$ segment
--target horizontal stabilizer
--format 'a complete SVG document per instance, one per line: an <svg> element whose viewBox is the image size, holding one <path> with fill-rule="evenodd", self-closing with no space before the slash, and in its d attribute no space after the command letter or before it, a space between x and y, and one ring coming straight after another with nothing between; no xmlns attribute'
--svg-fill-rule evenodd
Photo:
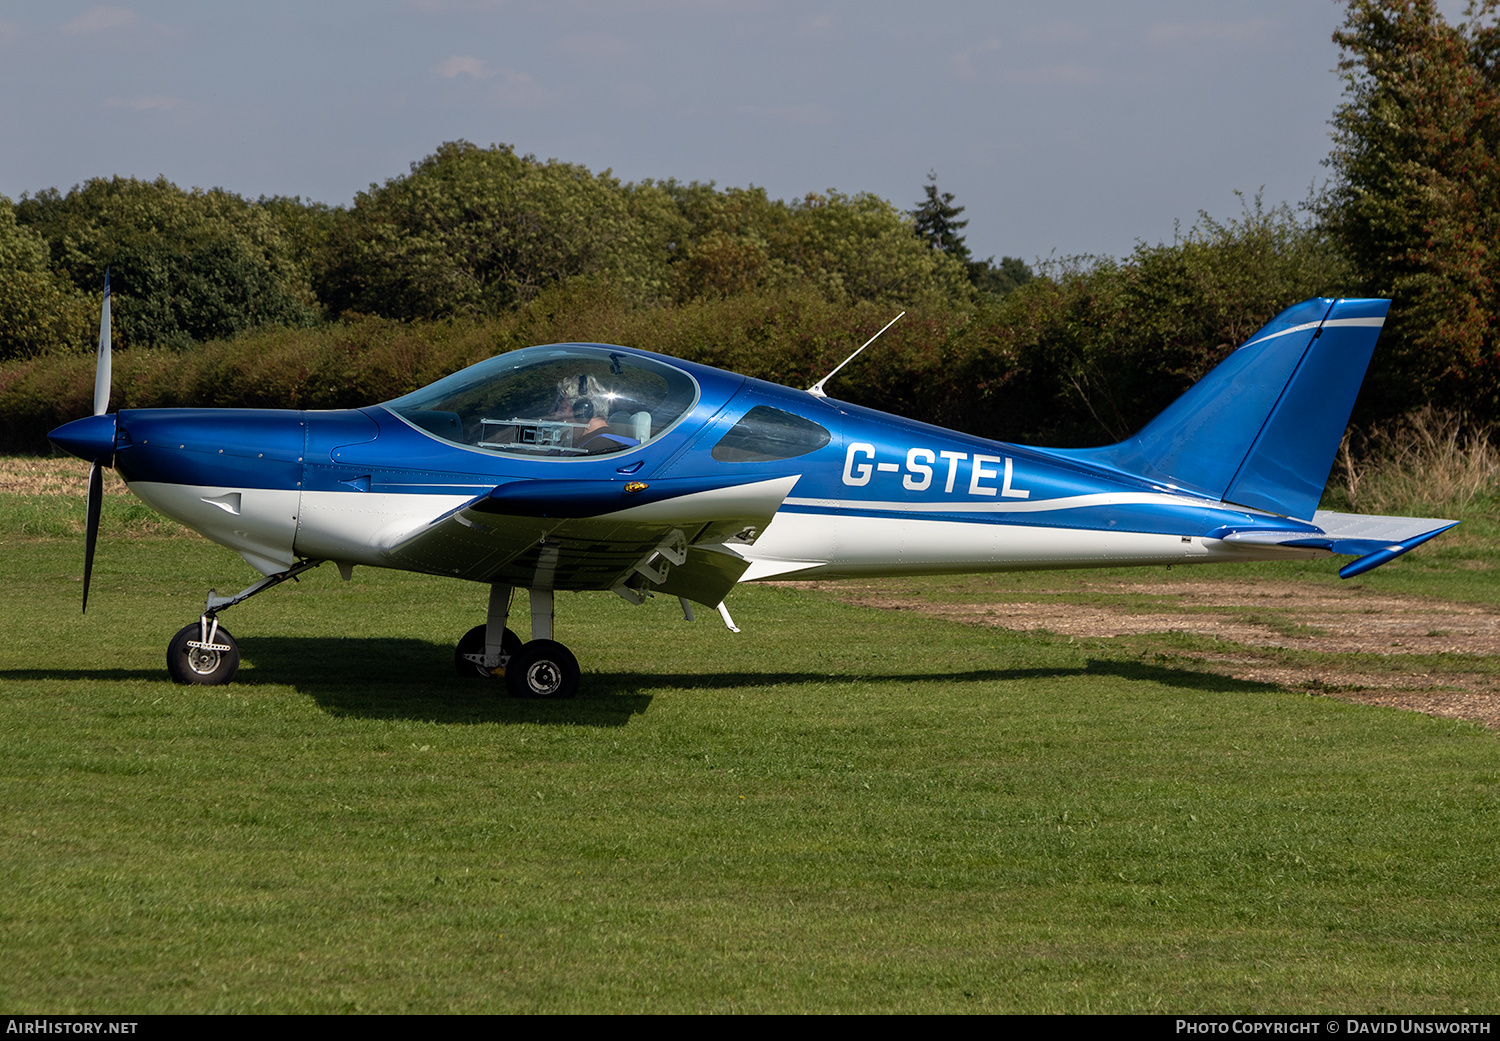
<svg viewBox="0 0 1500 1041"><path fill-rule="evenodd" d="M1330 548L1338 555L1362 555L1391 544L1409 542L1415 539L1425 541L1457 525L1458 521L1446 519L1387 516L1371 516L1320 511L1315 513L1312 522L1323 530L1333 542Z"/></svg>
<svg viewBox="0 0 1500 1041"><path fill-rule="evenodd" d="M1307 527L1278 531L1262 529L1239 531L1229 528L1217 530L1209 535L1227 542L1254 545L1275 545L1328 550L1332 554L1359 557L1341 570L1340 576L1347 579L1375 568L1392 560L1455 526L1459 522L1446 519L1362 515L1317 511Z"/></svg>

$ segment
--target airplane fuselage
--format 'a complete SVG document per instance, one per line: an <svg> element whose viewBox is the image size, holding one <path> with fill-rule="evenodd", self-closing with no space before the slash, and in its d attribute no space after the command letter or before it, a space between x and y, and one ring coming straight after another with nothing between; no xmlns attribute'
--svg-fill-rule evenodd
<svg viewBox="0 0 1500 1041"><path fill-rule="evenodd" d="M611 484L732 475L746 482L794 478L791 490L765 529L732 549L751 562L741 581L787 575L834 577L1182 563L1329 555L1325 549L1225 542L1224 535L1258 529L1283 531L1300 523L1025 447L972 437L777 386L691 366L705 392L670 435L639 448L606 456L518 458L444 442L382 406L340 411L244 410L123 410L114 464L131 489L150 505L241 555L264 574L279 572L303 557L376 567L411 567L393 560L389 549L409 533L507 483L541 480ZM758 405L784 411L828 430L827 444L793 459L721 461L710 451L745 414Z"/></svg>

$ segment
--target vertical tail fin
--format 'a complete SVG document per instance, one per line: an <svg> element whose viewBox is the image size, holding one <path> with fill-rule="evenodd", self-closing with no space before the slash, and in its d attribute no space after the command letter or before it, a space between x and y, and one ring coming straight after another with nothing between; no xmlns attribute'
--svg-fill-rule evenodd
<svg viewBox="0 0 1500 1041"><path fill-rule="evenodd" d="M1283 311L1134 436L1115 445L1068 454L1217 499L1299 519L1313 516L1390 304L1386 299L1312 299Z"/></svg>

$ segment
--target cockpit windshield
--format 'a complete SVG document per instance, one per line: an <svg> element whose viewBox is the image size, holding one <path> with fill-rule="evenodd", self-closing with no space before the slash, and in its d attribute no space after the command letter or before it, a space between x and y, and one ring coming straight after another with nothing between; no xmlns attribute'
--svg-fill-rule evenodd
<svg viewBox="0 0 1500 1041"><path fill-rule="evenodd" d="M525 456L577 457L615 453L643 445L661 436L693 407L699 396L698 384L688 373L649 358L605 347L562 345L530 348L501 355L457 372L427 387L386 403L385 407L425 431L444 440L481 450Z"/></svg>

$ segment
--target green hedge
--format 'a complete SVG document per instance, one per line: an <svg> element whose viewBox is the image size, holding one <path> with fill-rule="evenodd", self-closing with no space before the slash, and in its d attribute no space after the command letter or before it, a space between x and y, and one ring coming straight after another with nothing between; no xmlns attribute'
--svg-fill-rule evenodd
<svg viewBox="0 0 1500 1041"><path fill-rule="evenodd" d="M1126 261L1088 260L1058 265L1006 296L977 305L933 303L916 307L828 386L837 398L1003 440L1060 445L1106 444L1134 431L1279 310L1313 295L1334 295L1344 289L1344 268L1319 235L1283 209L1264 213L1257 207L1229 225L1205 219L1177 243L1141 247ZM345 408L385 401L486 357L532 344L582 340L622 344L698 361L795 387L809 387L897 313L895 305L834 301L814 287L751 290L730 296L646 305L621 285L595 278L579 278L545 289L520 309L496 317L407 322L354 315L313 329L263 328L181 352L139 348L116 353L114 407L220 407ZM44 451L46 430L91 411L93 357L61 354L0 364L0 448Z"/></svg>

